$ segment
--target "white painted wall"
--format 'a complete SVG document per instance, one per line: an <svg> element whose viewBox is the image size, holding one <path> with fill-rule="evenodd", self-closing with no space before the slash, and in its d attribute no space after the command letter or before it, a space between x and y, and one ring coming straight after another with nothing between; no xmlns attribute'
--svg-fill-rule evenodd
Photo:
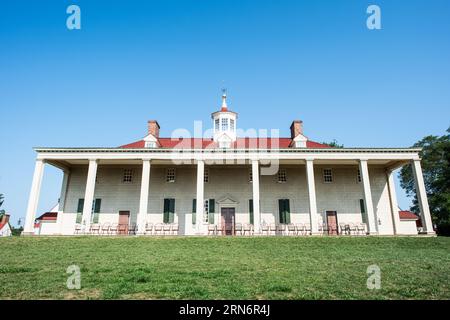
<svg viewBox="0 0 450 320"><path fill-rule="evenodd" d="M338 222L349 222L358 223L362 221L359 202L363 198L363 185L357 181L357 166L321 166L315 165L315 174L318 216L320 222L325 221L325 211L338 211ZM195 235L195 228L192 224L192 201L196 196L196 166L176 166L176 183L165 182L165 173L168 166L151 165L148 213L146 218L147 222L158 223L163 222L163 198L176 198L175 220L180 226L180 234ZM139 205L140 187L142 166L117 166L99 165L94 198L101 198L102 202L99 222L118 222L118 212L123 210L131 212L131 224L136 222ZM290 199L291 215L291 223L309 223L309 212L306 176L306 168L303 164L296 166L283 166L287 171L287 183L277 183L277 175L260 177L261 222L266 224L278 222L278 199L285 198ZM250 166L235 166L205 166L209 171L209 182L205 184L205 199L214 198L216 202L215 223L220 223L220 200L227 197L236 201L236 222L249 223L248 200L252 198L252 184L248 181ZM58 230L54 233L73 234L75 224L78 199L84 197L87 175L87 166L74 166L71 172L65 205L58 219ZM378 226L380 234L393 234L393 229L386 175L384 168L370 167L369 171L374 207L377 217L382 222ZM323 183L323 168L333 168L333 183ZM133 181L129 183L122 183L123 169L134 169Z"/></svg>
<svg viewBox="0 0 450 320"><path fill-rule="evenodd" d="M417 235L418 233L416 222L415 220L401 220L400 222L398 234L403 235Z"/></svg>

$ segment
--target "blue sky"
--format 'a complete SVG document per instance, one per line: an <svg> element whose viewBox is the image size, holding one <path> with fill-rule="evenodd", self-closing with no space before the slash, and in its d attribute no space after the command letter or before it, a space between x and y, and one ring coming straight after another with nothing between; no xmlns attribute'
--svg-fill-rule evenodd
<svg viewBox="0 0 450 320"><path fill-rule="evenodd" d="M2 1L0 13L0 139L0 192L5 194L4 208L13 215L13 224L25 214L34 166L34 146L116 146L136 140L145 135L147 119L157 119L167 137L176 128L192 128L194 119L210 123L209 115L220 106L220 88L227 86L230 107L239 113L238 128L280 129L283 136L289 136L289 125L293 119L303 119L306 135L319 142L335 139L349 147L406 147L428 134L441 135L450 125L450 2L446 0L420 1L242 1L31 1ZM61 180L60 170L46 166L39 208L47 211L57 201ZM371 4L379 4L382 14L382 30L368 31L366 8ZM81 30L69 31L66 27L66 9L72 3L81 7ZM399 190L401 207L407 207L409 202Z"/></svg>

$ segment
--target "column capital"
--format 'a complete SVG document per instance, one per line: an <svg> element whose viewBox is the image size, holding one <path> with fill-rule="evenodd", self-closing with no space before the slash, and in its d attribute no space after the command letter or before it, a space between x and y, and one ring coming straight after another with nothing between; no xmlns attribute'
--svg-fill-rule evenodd
<svg viewBox="0 0 450 320"><path fill-rule="evenodd" d="M86 160L88 160L90 164L90 162L94 162L98 163L99 159L97 158L89 158Z"/></svg>
<svg viewBox="0 0 450 320"><path fill-rule="evenodd" d="M366 162L370 159L366 158L361 158L360 157L359 162Z"/></svg>
<svg viewBox="0 0 450 320"><path fill-rule="evenodd" d="M314 162L315 158L309 157L307 158L305 158L305 162Z"/></svg>

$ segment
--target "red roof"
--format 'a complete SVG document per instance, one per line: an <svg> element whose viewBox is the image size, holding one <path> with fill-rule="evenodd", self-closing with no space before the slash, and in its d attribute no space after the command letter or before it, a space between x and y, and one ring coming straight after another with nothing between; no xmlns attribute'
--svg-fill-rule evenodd
<svg viewBox="0 0 450 320"><path fill-rule="evenodd" d="M293 139L289 138L237 138L237 141L233 144L233 148L251 149L253 148L268 149L289 148ZM158 140L161 148L166 148L170 149L174 148L183 149L196 149L217 148L218 145L210 138L206 139L198 138L159 138ZM120 146L119 148L145 148L145 143L143 139L132 143ZM312 141L307 141L306 146L309 148L330 148L330 146Z"/></svg>
<svg viewBox="0 0 450 320"><path fill-rule="evenodd" d="M36 219L36 220L41 221L53 221L57 220L57 212L46 212Z"/></svg>
<svg viewBox="0 0 450 320"><path fill-rule="evenodd" d="M0 231L6 224L7 223L3 223L1 224L0 222Z"/></svg>
<svg viewBox="0 0 450 320"><path fill-rule="evenodd" d="M400 220L418 220L419 218L416 214L410 211L406 211L400 210L402 211L399 211Z"/></svg>

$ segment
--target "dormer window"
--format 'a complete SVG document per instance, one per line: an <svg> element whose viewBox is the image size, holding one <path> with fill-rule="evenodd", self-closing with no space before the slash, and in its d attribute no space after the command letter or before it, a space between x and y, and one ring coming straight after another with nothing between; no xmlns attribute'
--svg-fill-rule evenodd
<svg viewBox="0 0 450 320"><path fill-rule="evenodd" d="M222 148L229 148L230 146L230 142L226 141L220 141L219 143L219 147Z"/></svg>
<svg viewBox="0 0 450 320"><path fill-rule="evenodd" d="M226 118L222 118L221 121L222 131L228 131L228 119Z"/></svg>
<svg viewBox="0 0 450 320"><path fill-rule="evenodd" d="M145 148L156 148L156 142L152 141L146 141L145 144Z"/></svg>
<svg viewBox="0 0 450 320"><path fill-rule="evenodd" d="M215 131L219 131L219 126L220 122L219 124L219 119L215 119Z"/></svg>

